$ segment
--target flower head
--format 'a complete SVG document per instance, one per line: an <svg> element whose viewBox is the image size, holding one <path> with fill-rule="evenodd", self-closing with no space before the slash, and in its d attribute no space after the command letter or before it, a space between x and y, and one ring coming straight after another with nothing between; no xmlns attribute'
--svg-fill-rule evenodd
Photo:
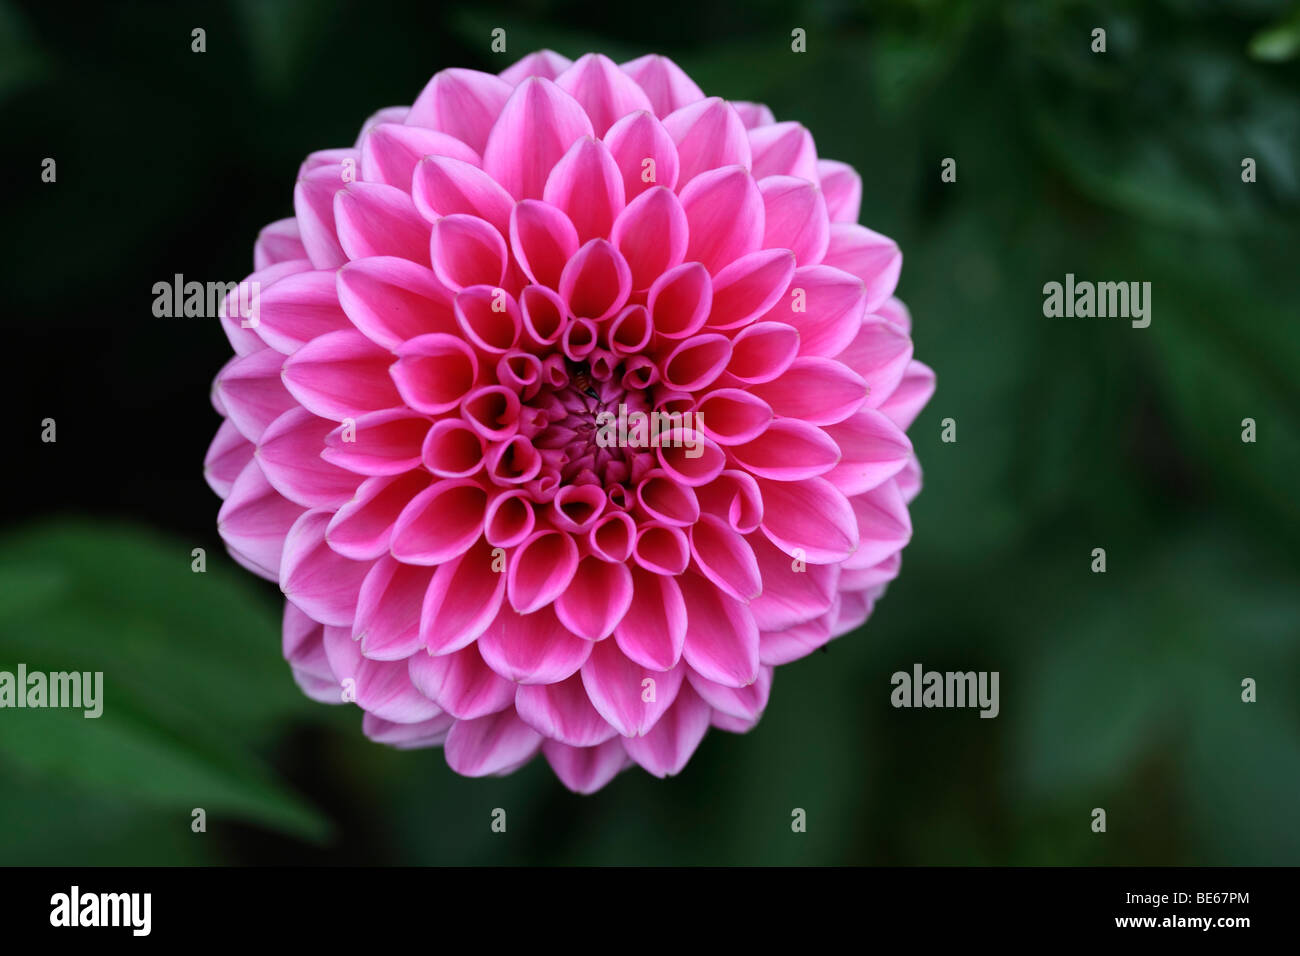
<svg viewBox="0 0 1300 956"><path fill-rule="evenodd" d="M256 315L230 310L222 320L236 354L217 376L212 399L224 419L206 459L207 479L222 498L219 529L235 560L284 590L284 652L303 691L322 702L355 701L367 736L398 747L444 746L449 766L464 775L506 774L542 752L568 788L593 792L633 762L660 776L680 772L710 726L743 733L760 719L775 669L860 626L897 570L921 476L904 431L933 392L933 373L913 358L908 312L892 295L902 262L895 243L857 224L862 183L850 166L818 157L810 132L758 105L707 97L671 60L651 55L619 66L595 53L574 61L542 51L495 75L453 68L436 74L410 108L386 108L366 123L355 147L311 153L298 171L293 217L266 226L255 244Z"/></svg>

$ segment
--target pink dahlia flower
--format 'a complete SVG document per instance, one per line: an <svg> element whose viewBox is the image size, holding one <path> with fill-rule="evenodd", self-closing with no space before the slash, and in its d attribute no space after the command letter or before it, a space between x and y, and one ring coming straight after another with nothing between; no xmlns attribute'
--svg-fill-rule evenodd
<svg viewBox="0 0 1300 956"><path fill-rule="evenodd" d="M541 51L494 75L456 68L437 73L410 107L385 108L365 124L355 147L311 153L298 171L293 217L267 225L254 246L257 314L222 318L236 355L217 375L213 402L224 419L205 461L208 480L223 500L219 531L237 562L280 585L286 597L282 648L303 691L321 702L355 701L371 739L399 747L443 746L448 765L465 776L508 773L542 752L566 787L591 793L633 762L659 777L680 772L710 726L738 733L754 727L767 702L775 669L862 625L898 567L921 477L905 431L933 392L933 372L912 358L909 313L892 295L902 260L894 242L857 224L861 179L847 164L819 158L810 132L758 105L707 97L671 60L650 55L619 66L595 53L575 61Z"/></svg>

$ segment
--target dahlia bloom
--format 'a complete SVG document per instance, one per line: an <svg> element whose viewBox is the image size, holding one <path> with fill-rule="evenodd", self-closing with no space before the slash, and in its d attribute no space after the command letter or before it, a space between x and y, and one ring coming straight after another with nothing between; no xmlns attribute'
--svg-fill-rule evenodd
<svg viewBox="0 0 1300 956"><path fill-rule="evenodd" d="M659 777L680 772L710 727L744 733L760 719L776 668L861 625L898 569L921 476L905 431L933 392L934 373L912 358L909 313L893 296L902 258L894 242L857 224L862 182L848 165L818 157L810 132L759 105L707 97L673 62L653 54L619 66L595 53L572 62L550 51L530 55L497 76L458 68L437 73L410 107L385 108L365 124L355 147L311 153L298 172L293 216L265 227L253 249L260 313L221 319L236 354L217 375L212 401L224 419L205 461L208 481L222 499L219 530L234 559L284 591L283 651L302 690L321 702L356 702L368 737L398 747L442 746L451 769L469 776L510 773L541 751L567 788L592 793L634 762ZM662 425L647 444L625 426L639 415Z"/></svg>

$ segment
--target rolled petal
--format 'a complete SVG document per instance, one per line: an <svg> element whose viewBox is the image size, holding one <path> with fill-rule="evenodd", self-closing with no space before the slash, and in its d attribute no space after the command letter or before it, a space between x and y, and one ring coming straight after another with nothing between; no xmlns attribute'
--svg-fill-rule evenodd
<svg viewBox="0 0 1300 956"><path fill-rule="evenodd" d="M387 554L395 521L411 498L429 486L430 480L428 475L416 470L395 476L375 476L362 482L354 497L340 508L331 519L326 534L331 547L343 556L359 561L374 560Z"/></svg>
<svg viewBox="0 0 1300 956"><path fill-rule="evenodd" d="M552 289L559 289L562 274L579 247L578 233L573 224L561 210L540 201L525 201L516 205L510 221L510 243L515 258L526 275L534 282Z"/></svg>

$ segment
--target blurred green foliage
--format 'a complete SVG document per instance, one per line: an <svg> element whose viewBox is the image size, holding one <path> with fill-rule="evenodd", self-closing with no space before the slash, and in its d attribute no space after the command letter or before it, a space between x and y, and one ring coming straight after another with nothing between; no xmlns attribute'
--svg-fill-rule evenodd
<svg viewBox="0 0 1300 956"><path fill-rule="evenodd" d="M82 293L102 300L176 271L244 273L257 226L288 213L293 168L308 150L347 143L374 108L409 101L432 72L453 65L497 70L537 46L625 58L656 50L675 57L709 94L764 102L813 130L821 155L851 162L864 176L863 223L898 239L906 257L900 291L915 316L916 355L938 371L938 393L910 432L926 473L902 574L863 631L778 672L766 717L746 737L712 732L680 778L664 782L630 771L593 798L567 794L540 760L509 779L461 780L432 752L392 752L361 737L359 713L303 700L279 657L277 592L231 565L214 537L215 502L200 477L201 448L216 425L202 385L225 359L226 342L209 327L163 343L120 313L121 363L150 393L108 392L121 416L172 403L193 421L192 456L167 463L170 496L79 502L98 518L35 524L0 540L0 668L105 670L108 704L99 722L50 711L0 715L0 863L66 862L1259 864L1300 862L1300 400L1300 268L1300 66L1295 59L1300 6L1284 2L847 2L656 5L484 3L465 8L241 1L227 6L116 4L73 36L48 12L0 3L0 100L38 157L51 138L64 149L59 190L16 200L28 241L4 257L15 274L51 275L48 256L70 224L112 211L113 230L84 230L76 254ZM912 666L1001 672L1001 715L891 709L889 675ZM1152 324L1042 317L1042 286L1071 272L1081 279L1152 282ZM150 185L124 206L75 183L91 174L85 144L135 140L131 171ZM13 309L48 316L52 334L74 323L27 285L14 285ZM208 29L207 59L187 52L191 26ZM507 28L508 56L489 53L489 32ZM207 834L189 832L193 806L209 809ZM190 573L190 550L208 548L208 573ZM488 829L494 807L509 811L507 835ZM1107 809L1108 833L1091 833L1091 808ZM1107 574L1090 573L1092 548L1107 549ZM1258 680L1258 703L1241 703L1242 678ZM807 54L790 53L792 28L807 30ZM942 158L957 159L957 183L939 181ZM808 811L808 833L790 832L794 807ZM956 419L958 442L940 442L940 421ZM1090 52L1093 28L1107 29L1107 53ZM76 110L89 87L108 108ZM1241 181L1243 158L1257 160L1257 182ZM1240 441L1246 417L1257 421L1257 443Z"/></svg>

